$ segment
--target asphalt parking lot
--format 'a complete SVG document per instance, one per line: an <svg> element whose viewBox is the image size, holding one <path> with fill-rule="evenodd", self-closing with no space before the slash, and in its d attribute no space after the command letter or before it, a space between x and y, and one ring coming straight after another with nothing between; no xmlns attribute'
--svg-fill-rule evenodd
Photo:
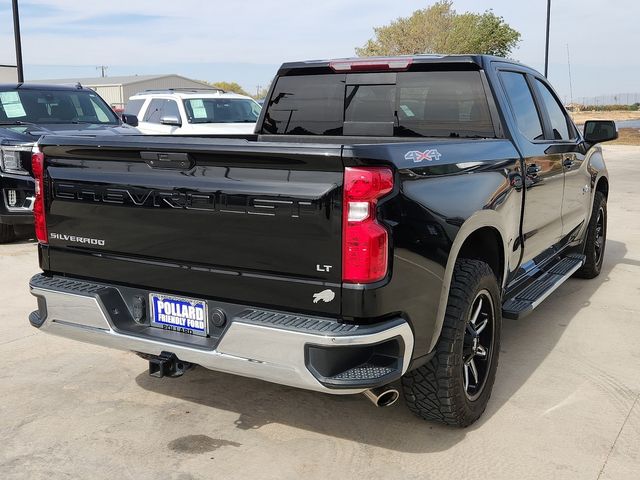
<svg viewBox="0 0 640 480"><path fill-rule="evenodd" d="M197 368L178 380L149 378L145 361L132 354L86 345L38 332L26 320L36 301L29 295L27 281L38 269L35 243L27 238L0 248L0 479L117 478L130 479L288 479L298 478L471 479L640 479L640 194L640 147L608 147L605 153L611 175L608 242L603 273L595 281L569 280L533 314L520 322L505 321L500 365L492 399L482 421L463 431L417 420L400 403L388 409L376 409L363 396L331 397Z"/></svg>

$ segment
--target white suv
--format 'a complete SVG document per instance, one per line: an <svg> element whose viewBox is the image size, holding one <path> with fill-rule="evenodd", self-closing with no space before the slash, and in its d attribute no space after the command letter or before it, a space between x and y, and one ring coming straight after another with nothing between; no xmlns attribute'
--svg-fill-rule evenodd
<svg viewBox="0 0 640 480"><path fill-rule="evenodd" d="M145 91L130 97L123 113L138 116L138 129L145 134L175 134L179 135L218 134L250 134L254 132L256 122L260 113L261 107L256 101L249 97L214 89L183 89L176 89Z"/></svg>

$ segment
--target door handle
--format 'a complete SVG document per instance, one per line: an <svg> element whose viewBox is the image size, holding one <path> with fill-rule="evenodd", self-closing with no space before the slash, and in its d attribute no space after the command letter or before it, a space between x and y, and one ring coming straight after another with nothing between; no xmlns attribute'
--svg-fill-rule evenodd
<svg viewBox="0 0 640 480"><path fill-rule="evenodd" d="M563 162L563 166L567 169L571 169L573 167L574 163L573 159L569 157L567 158L565 158Z"/></svg>

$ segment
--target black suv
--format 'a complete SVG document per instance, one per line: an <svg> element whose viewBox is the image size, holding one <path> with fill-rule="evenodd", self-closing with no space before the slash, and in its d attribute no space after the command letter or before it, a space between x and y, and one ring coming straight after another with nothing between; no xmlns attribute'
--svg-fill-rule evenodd
<svg viewBox="0 0 640 480"><path fill-rule="evenodd" d="M117 116L97 93L80 85L71 86L32 84L0 84L0 243L10 242L15 236L14 226L33 224L32 210L34 198L34 184L31 174L31 156L34 143L43 135L57 134L90 136L129 133L139 133L131 127L123 125Z"/></svg>

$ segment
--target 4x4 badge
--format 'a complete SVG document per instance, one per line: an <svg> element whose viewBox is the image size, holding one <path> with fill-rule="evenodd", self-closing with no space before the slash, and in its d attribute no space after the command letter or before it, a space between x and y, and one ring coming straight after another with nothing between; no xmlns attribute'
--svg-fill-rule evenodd
<svg viewBox="0 0 640 480"><path fill-rule="evenodd" d="M439 160L442 156L437 149L430 149L423 151L410 151L406 153L404 158L407 160L411 160L415 163L419 163L426 160L427 161Z"/></svg>

